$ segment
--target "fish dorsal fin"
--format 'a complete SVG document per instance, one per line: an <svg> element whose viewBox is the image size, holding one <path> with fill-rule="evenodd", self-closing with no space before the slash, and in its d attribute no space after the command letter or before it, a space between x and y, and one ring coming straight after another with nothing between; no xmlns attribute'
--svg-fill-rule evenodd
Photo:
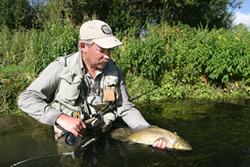
<svg viewBox="0 0 250 167"><path fill-rule="evenodd" d="M150 128L159 128L159 127L155 125L151 125L151 126L148 127Z"/></svg>

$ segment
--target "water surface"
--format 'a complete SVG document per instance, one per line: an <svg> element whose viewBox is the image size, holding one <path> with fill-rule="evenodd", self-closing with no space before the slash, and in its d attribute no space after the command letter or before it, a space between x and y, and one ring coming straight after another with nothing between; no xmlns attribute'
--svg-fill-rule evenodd
<svg viewBox="0 0 250 167"><path fill-rule="evenodd" d="M109 133L97 138L97 139L84 147L79 147L72 152L66 152L63 154L57 153L57 146L54 140L53 131L52 127L43 125L32 119L16 118L0 118L0 166L9 166L13 165L20 166L79 166L90 167L94 166L107 167L146 167L157 166L162 167L168 166L216 167L247 167L250 163L250 116L249 99L226 101L228 102L206 101L190 99L188 100L164 101L147 104L137 104L136 106L142 113L149 123L171 131L175 132L190 143L193 148L193 151L183 151L161 150L148 146L148 147L138 144L132 144L113 139ZM114 129L126 126L120 119L115 124Z"/></svg>

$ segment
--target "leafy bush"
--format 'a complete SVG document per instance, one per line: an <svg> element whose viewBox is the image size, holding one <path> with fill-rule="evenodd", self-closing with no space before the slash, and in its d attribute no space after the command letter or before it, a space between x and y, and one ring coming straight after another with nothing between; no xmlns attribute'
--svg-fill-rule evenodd
<svg viewBox="0 0 250 167"><path fill-rule="evenodd" d="M160 27L156 26L154 27L150 27L149 32L146 36L141 39L136 39L132 38L125 41L125 46L122 46L120 58L118 62L122 70L125 74L130 73L134 74L137 76L141 76L148 79L153 81L156 85L160 84L162 76L164 75L165 71L171 69L171 55L167 54L166 46L168 46L168 41L165 40L165 38L171 38L171 33L166 34L170 36L162 36L161 32L159 32Z"/></svg>
<svg viewBox="0 0 250 167"><path fill-rule="evenodd" d="M207 29L200 29L196 30L182 25L182 32L180 37L176 39L176 41L171 48L171 53L175 59L175 69L178 74L185 72L185 77L183 78L183 82L188 83L193 83L197 82L201 76L205 77L207 81L218 86L226 83L229 81L235 81L239 80L246 79L249 74L249 63L250 53L246 51L247 45L245 45L243 40L241 40L239 36L239 32L227 31L223 29L208 31Z"/></svg>
<svg viewBox="0 0 250 167"><path fill-rule="evenodd" d="M206 67L205 72L208 73L208 78L212 80L212 82L216 83L217 85L221 83L226 83L229 81L236 81L244 79L248 76L249 77L250 68L249 67L249 60L250 56L249 53L246 53L246 47L247 47L240 38L240 33L236 32L225 31L221 29L220 30L211 32L213 39L214 42L212 46L213 46L213 50L210 51L210 59L206 62L207 66Z"/></svg>
<svg viewBox="0 0 250 167"><path fill-rule="evenodd" d="M144 92L155 86L163 83L169 79L179 76L178 81L164 85L163 88L156 90L150 99L159 99L163 96L173 98L196 97L212 97L216 98L223 97L225 92L239 96L249 95L249 78L250 67L249 63L250 57L249 47L247 47L250 43L249 33L245 27L237 28L230 31L223 29L214 29L210 31L206 28L195 29L185 25L180 25L173 27L164 24L160 26L149 27L142 39L130 38L124 38L124 46L121 47L121 52L115 52L115 56L120 58L115 60L126 76L127 81L130 89L138 91L131 91L131 93ZM139 91L140 87L135 81L144 78L146 84ZM134 75L136 77L132 80L127 78ZM239 82L242 83L241 86L237 86Z"/></svg>

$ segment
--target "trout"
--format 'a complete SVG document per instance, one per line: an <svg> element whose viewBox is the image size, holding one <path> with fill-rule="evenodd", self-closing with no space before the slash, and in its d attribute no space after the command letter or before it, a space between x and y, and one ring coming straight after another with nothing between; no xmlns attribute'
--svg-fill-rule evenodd
<svg viewBox="0 0 250 167"><path fill-rule="evenodd" d="M192 148L190 144L186 141L176 134L164 129L160 128L156 126L150 126L149 128L143 129L140 130L135 132L128 136L122 138L123 141L127 141L131 143L138 143L148 145L152 145L157 141L161 139L166 142L166 146L168 149L185 150L192 150Z"/></svg>

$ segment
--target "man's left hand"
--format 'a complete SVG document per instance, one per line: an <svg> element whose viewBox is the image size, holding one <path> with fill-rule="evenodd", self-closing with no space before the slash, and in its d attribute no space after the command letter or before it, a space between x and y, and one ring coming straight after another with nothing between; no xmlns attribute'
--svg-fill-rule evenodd
<svg viewBox="0 0 250 167"><path fill-rule="evenodd" d="M152 146L155 147L162 149L165 149L166 147L166 142L164 142L161 138L160 140L155 142Z"/></svg>

